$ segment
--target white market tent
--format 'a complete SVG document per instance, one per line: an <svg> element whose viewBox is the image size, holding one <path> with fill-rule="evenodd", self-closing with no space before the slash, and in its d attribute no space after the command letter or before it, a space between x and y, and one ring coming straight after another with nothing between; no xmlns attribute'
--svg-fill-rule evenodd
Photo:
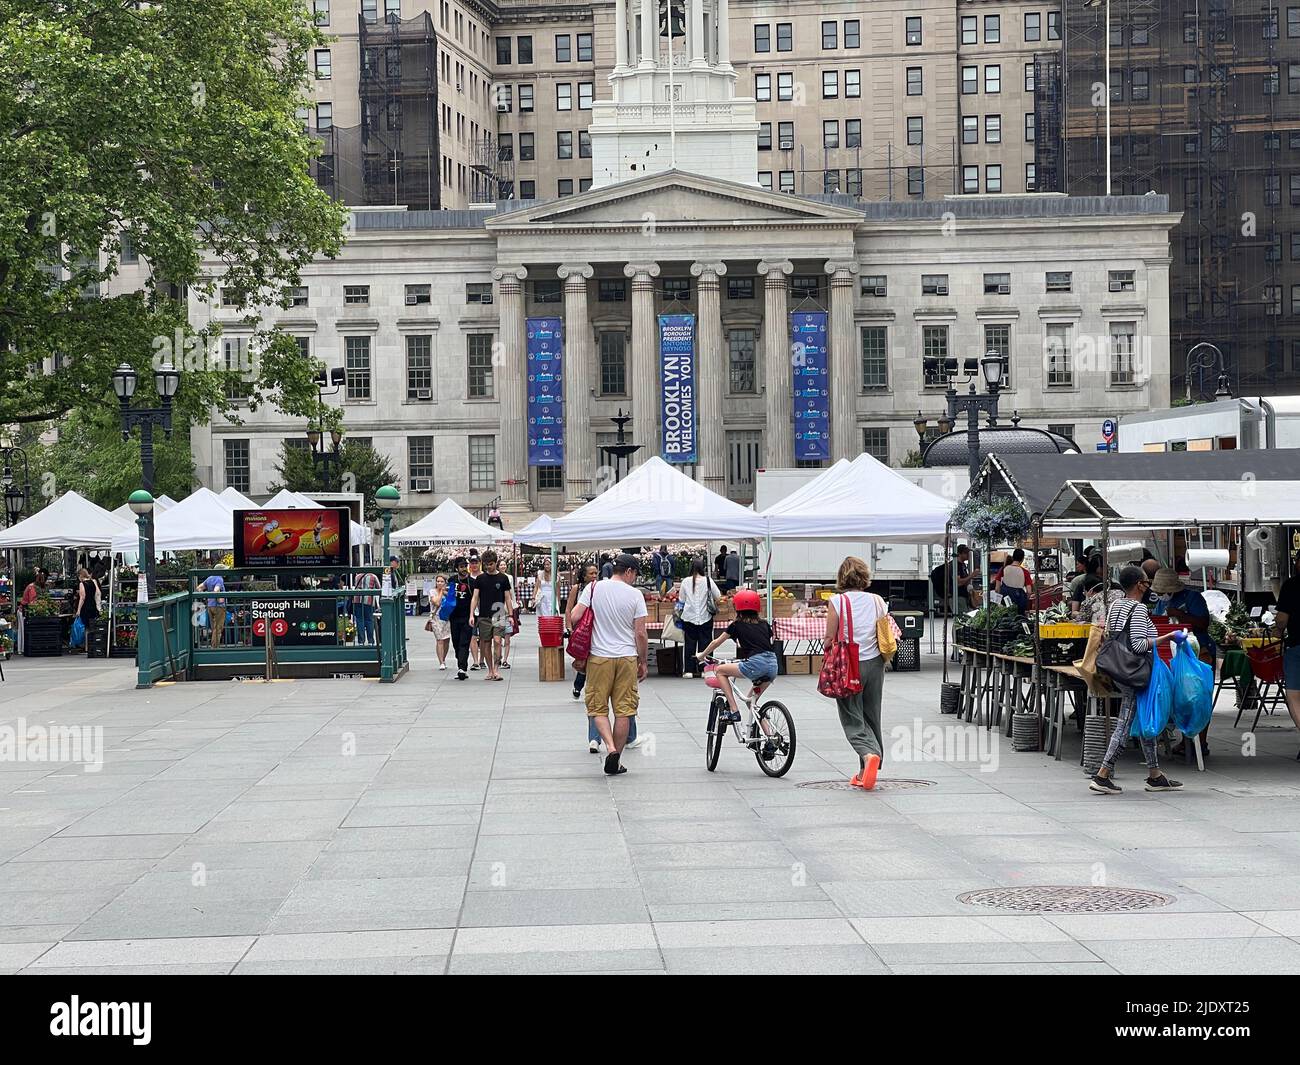
<svg viewBox="0 0 1300 1065"><path fill-rule="evenodd" d="M64 548L87 547L108 548L120 534L134 536L134 525L72 491L68 491L37 513L0 533L0 550L30 547Z"/></svg>
<svg viewBox="0 0 1300 1065"><path fill-rule="evenodd" d="M255 509L259 505L232 487L228 487L219 494L219 498L226 502L232 510L239 509Z"/></svg>
<svg viewBox="0 0 1300 1065"><path fill-rule="evenodd" d="M873 540L928 543L942 542L950 512L956 504L918 485L864 452L851 461L842 460L762 513L771 539Z"/></svg>
<svg viewBox="0 0 1300 1065"><path fill-rule="evenodd" d="M1199 480L1198 481L1120 480L1067 481L1043 511L1043 535L1072 536L1100 535L1103 524L1108 531L1144 532L1192 526L1293 524L1300 520L1300 480Z"/></svg>
<svg viewBox="0 0 1300 1065"><path fill-rule="evenodd" d="M173 507L154 517L154 539L155 555L180 551L230 551L233 546L233 515L235 507L224 495L220 496L201 486ZM126 552L138 548L138 531L133 526L120 535L113 536L112 550ZM250 500L248 508L254 507Z"/></svg>
<svg viewBox="0 0 1300 1065"><path fill-rule="evenodd" d="M321 504L303 494L283 488L262 506L267 509L328 509L340 505L336 503ZM350 546L361 548L367 547L371 541L371 534L369 528L354 520L350 520Z"/></svg>
<svg viewBox="0 0 1300 1065"><path fill-rule="evenodd" d="M720 539L761 540L766 536L766 520L751 510L725 498L698 483L655 455L580 509L554 519L541 517L515 534L516 541L544 545L564 545L699 541Z"/></svg>
<svg viewBox="0 0 1300 1065"><path fill-rule="evenodd" d="M413 524L391 534L390 544L397 547L427 547L437 545L466 545L484 543L510 543L515 539L512 534L490 525L475 517L450 498L446 498L436 508Z"/></svg>
<svg viewBox="0 0 1300 1065"><path fill-rule="evenodd" d="M111 512L115 516L133 524L137 521L137 515L130 508L129 504L125 503ZM167 495L164 495L155 499L154 513L156 515L166 511L176 504L176 501Z"/></svg>

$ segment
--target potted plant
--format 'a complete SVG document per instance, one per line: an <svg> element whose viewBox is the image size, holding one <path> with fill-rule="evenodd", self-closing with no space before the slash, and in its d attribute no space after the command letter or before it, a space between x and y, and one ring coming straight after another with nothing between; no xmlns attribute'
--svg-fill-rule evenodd
<svg viewBox="0 0 1300 1065"><path fill-rule="evenodd" d="M62 622L58 613L58 606L47 593L41 593L24 608L23 641L23 652L27 657L56 656L62 654Z"/></svg>

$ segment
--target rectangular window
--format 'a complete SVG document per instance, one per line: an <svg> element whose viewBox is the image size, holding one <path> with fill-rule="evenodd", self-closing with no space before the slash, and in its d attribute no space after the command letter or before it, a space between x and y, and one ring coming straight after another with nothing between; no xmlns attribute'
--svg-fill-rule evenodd
<svg viewBox="0 0 1300 1065"><path fill-rule="evenodd" d="M1061 12L1047 12L1047 40L1061 40Z"/></svg>
<svg viewBox="0 0 1300 1065"><path fill-rule="evenodd" d="M907 169L907 179L908 195L916 197L924 197L924 168L919 166L909 166Z"/></svg>
<svg viewBox="0 0 1300 1065"><path fill-rule="evenodd" d="M495 467L495 436L469 436L468 441L469 465L469 490L494 491L498 488Z"/></svg>
<svg viewBox="0 0 1300 1065"><path fill-rule="evenodd" d="M865 297L882 298L887 297L887 275L861 275L860 280L860 294Z"/></svg>
<svg viewBox="0 0 1300 1065"><path fill-rule="evenodd" d="M823 193L828 195L840 192L840 173L838 169L830 169L823 171Z"/></svg>
<svg viewBox="0 0 1300 1065"><path fill-rule="evenodd" d="M1000 92L1001 77L1001 66L997 64L985 65L984 72L984 92L990 94L995 94Z"/></svg>
<svg viewBox="0 0 1300 1065"><path fill-rule="evenodd" d="M906 70L906 94L909 96L919 96L923 95L923 67L908 67Z"/></svg>
<svg viewBox="0 0 1300 1065"><path fill-rule="evenodd" d="M793 35L791 23L777 23L777 52L790 52L793 48Z"/></svg>
<svg viewBox="0 0 1300 1065"><path fill-rule="evenodd" d="M579 62L593 62L593 35L589 33L579 33L577 36L577 58Z"/></svg>
<svg viewBox="0 0 1300 1065"><path fill-rule="evenodd" d="M467 397L472 398L492 398L494 394L493 362L492 357L493 335L489 333L472 333L467 335Z"/></svg>
<svg viewBox="0 0 1300 1065"><path fill-rule="evenodd" d="M600 337L600 394L606 396L622 396L627 394L626 381L626 334L620 330L601 332Z"/></svg>
<svg viewBox="0 0 1300 1065"><path fill-rule="evenodd" d="M979 123L978 116L962 116L961 139L961 143L966 144L977 144L979 140Z"/></svg>
<svg viewBox="0 0 1300 1065"><path fill-rule="evenodd" d="M1278 206L1280 203L1280 175L1264 175L1263 180L1264 201L1266 206Z"/></svg>
<svg viewBox="0 0 1300 1065"><path fill-rule="evenodd" d="M923 383L926 388L942 387L946 385L948 375L947 370L949 327L945 325L927 325L922 328Z"/></svg>
<svg viewBox="0 0 1300 1065"><path fill-rule="evenodd" d="M985 126L985 142L989 144L1001 143L1001 130L1000 115L986 115L984 124Z"/></svg>
<svg viewBox="0 0 1300 1065"><path fill-rule="evenodd" d="M350 305L368 305L370 289L368 285L346 285L344 288L344 303Z"/></svg>
<svg viewBox="0 0 1300 1065"><path fill-rule="evenodd" d="M750 300L754 298L755 286L754 277L728 277L727 282L727 299L732 300Z"/></svg>
<svg viewBox="0 0 1300 1065"><path fill-rule="evenodd" d="M728 331L729 389L732 394L756 394L756 332L752 329L733 329Z"/></svg>
<svg viewBox="0 0 1300 1065"><path fill-rule="evenodd" d="M408 484L413 486L416 480L427 480L431 485L434 475L433 452L433 437L427 436L408 437Z"/></svg>
<svg viewBox="0 0 1300 1065"><path fill-rule="evenodd" d="M349 336L344 338L345 360L345 399L353 401L368 401L372 398L371 385L371 363L370 336Z"/></svg>
<svg viewBox="0 0 1300 1065"><path fill-rule="evenodd" d="M823 123L823 148L838 148L839 144L839 123L835 120L825 120Z"/></svg>
<svg viewBox="0 0 1300 1065"><path fill-rule="evenodd" d="M568 83L556 83L556 108L560 111L565 111L572 110L572 85Z"/></svg>
<svg viewBox="0 0 1300 1065"><path fill-rule="evenodd" d="M536 196L535 180L521 180L519 183L520 198L524 200L534 200Z"/></svg>
<svg viewBox="0 0 1300 1065"><path fill-rule="evenodd" d="M328 26L330 21L330 0L313 0L314 23L319 26Z"/></svg>
<svg viewBox="0 0 1300 1065"><path fill-rule="evenodd" d="M251 477L250 444L248 439L225 439L223 443L226 487L244 493L251 491Z"/></svg>
<svg viewBox="0 0 1300 1065"><path fill-rule="evenodd" d="M364 21L371 23L378 21L377 6L377 0L362 0L361 7L361 14Z"/></svg>
<svg viewBox="0 0 1300 1065"><path fill-rule="evenodd" d="M430 284L407 284L405 288L405 306L426 305L431 303L431 297Z"/></svg>
<svg viewBox="0 0 1300 1065"><path fill-rule="evenodd" d="M518 85L518 93L519 109L521 113L528 113L534 111L534 87L531 85Z"/></svg>
<svg viewBox="0 0 1300 1065"><path fill-rule="evenodd" d="M573 135L572 131L557 131L557 159L565 160L573 158Z"/></svg>
<svg viewBox="0 0 1300 1065"><path fill-rule="evenodd" d="M1025 163L1025 190L1028 192L1036 191L1037 187L1036 176L1036 164L1032 163Z"/></svg>
<svg viewBox="0 0 1300 1065"><path fill-rule="evenodd" d="M847 49L860 47L860 20L845 20L843 33L844 43L844 47Z"/></svg>
<svg viewBox="0 0 1300 1065"><path fill-rule="evenodd" d="M1024 18L1024 40L1027 42L1035 42L1041 40L1041 13L1025 13Z"/></svg>
<svg viewBox="0 0 1300 1065"><path fill-rule="evenodd" d="M428 335L407 335L406 340L406 356L407 400L426 401L432 399L432 337Z"/></svg>
<svg viewBox="0 0 1300 1065"><path fill-rule="evenodd" d="M984 273L983 278L983 286L984 294L1005 295L1010 295L1010 273Z"/></svg>
<svg viewBox="0 0 1300 1065"><path fill-rule="evenodd" d="M863 451L887 466L890 462L889 445L889 430L885 428L863 428Z"/></svg>
<svg viewBox="0 0 1300 1065"><path fill-rule="evenodd" d="M557 183L557 196L562 197L573 195L574 189L574 184L573 179L560 179Z"/></svg>
<svg viewBox="0 0 1300 1065"><path fill-rule="evenodd" d="M512 39L509 37L495 37L496 55L496 63L499 65L509 65L511 62L512 48Z"/></svg>
<svg viewBox="0 0 1300 1065"><path fill-rule="evenodd" d="M288 305L293 308L306 307L309 305L309 289L305 286L288 287L284 291L284 298Z"/></svg>
<svg viewBox="0 0 1300 1065"><path fill-rule="evenodd" d="M949 275L930 274L921 276L922 295L949 295Z"/></svg>
<svg viewBox="0 0 1300 1065"><path fill-rule="evenodd" d="M1133 322L1111 322L1110 327L1110 386L1115 387L1133 386L1138 383L1134 361L1134 339L1137 325Z"/></svg>
<svg viewBox="0 0 1300 1065"><path fill-rule="evenodd" d="M484 283L466 283L466 304L476 304L489 305L493 303L493 288L490 282Z"/></svg>
<svg viewBox="0 0 1300 1065"><path fill-rule="evenodd" d="M986 324L984 330L984 354L998 355L1002 363L1002 375L1001 388L1011 388L1010 370L1011 366L1010 353L1010 324Z"/></svg>
<svg viewBox="0 0 1300 1065"><path fill-rule="evenodd" d="M978 43L978 16L962 16L960 22L961 43L964 45L974 45Z"/></svg>
<svg viewBox="0 0 1300 1065"><path fill-rule="evenodd" d="M778 73L777 78L777 97L778 101L793 101L793 73Z"/></svg>
<svg viewBox="0 0 1300 1065"><path fill-rule="evenodd" d="M1130 72L1130 98L1134 101L1146 101L1150 99L1150 71L1146 69L1135 69Z"/></svg>
<svg viewBox="0 0 1300 1065"><path fill-rule="evenodd" d="M907 46L920 46L922 43L922 21L921 17L907 17L905 21L905 42Z"/></svg>
<svg viewBox="0 0 1300 1065"><path fill-rule="evenodd" d="M314 51L314 67L316 79L331 79L332 67L331 53L329 49L318 49Z"/></svg>
<svg viewBox="0 0 1300 1065"><path fill-rule="evenodd" d="M839 88L839 76L838 71L822 71L822 94L824 99L838 98Z"/></svg>
<svg viewBox="0 0 1300 1065"><path fill-rule="evenodd" d="M1288 176L1289 188L1289 198L1291 206L1300 205L1300 174L1293 173Z"/></svg>
<svg viewBox="0 0 1300 1065"><path fill-rule="evenodd" d="M1264 95L1275 95L1279 93L1280 89L1280 68L1274 67L1263 75L1263 85L1262 90Z"/></svg>
<svg viewBox="0 0 1300 1065"><path fill-rule="evenodd" d="M662 299L666 302L678 301L685 302L690 300L691 294L691 283L690 278L674 277L664 277L662 281L661 291Z"/></svg>
<svg viewBox="0 0 1300 1065"><path fill-rule="evenodd" d="M332 128L332 103L318 103L315 108L316 116L316 129L319 131L324 131Z"/></svg>
<svg viewBox="0 0 1300 1065"><path fill-rule="evenodd" d="M979 192L979 167L976 165L966 165L962 167L962 192L968 194Z"/></svg>
<svg viewBox="0 0 1300 1065"><path fill-rule="evenodd" d="M562 283L557 279L538 279L531 282L533 303L538 304L558 304L562 302Z"/></svg>
<svg viewBox="0 0 1300 1065"><path fill-rule="evenodd" d="M838 23L835 21L823 21L821 24L822 46L823 50L830 49L836 49L838 46Z"/></svg>
<svg viewBox="0 0 1300 1065"><path fill-rule="evenodd" d="M779 191L793 194L795 190L794 170L783 170L779 172Z"/></svg>
<svg viewBox="0 0 1300 1065"><path fill-rule="evenodd" d="M860 98L861 94L861 74L860 70L853 69L844 71L844 94L846 98Z"/></svg>
<svg viewBox="0 0 1300 1065"><path fill-rule="evenodd" d="M1000 43L1000 15L984 15L984 43Z"/></svg>
<svg viewBox="0 0 1300 1065"><path fill-rule="evenodd" d="M792 150L794 146L794 123L791 121L783 121L778 124L778 136L779 148L784 151Z"/></svg>
<svg viewBox="0 0 1300 1065"><path fill-rule="evenodd" d="M538 491L561 491L564 486L564 477L563 466L536 466L537 486Z"/></svg>
<svg viewBox="0 0 1300 1065"><path fill-rule="evenodd" d="M533 64L533 39L531 35L527 36L519 36L516 43L517 59L519 64Z"/></svg>
<svg viewBox="0 0 1300 1065"><path fill-rule="evenodd" d="M608 303L613 302L626 302L627 294L627 282L623 279L599 279L598 284L598 302Z"/></svg>
<svg viewBox="0 0 1300 1065"><path fill-rule="evenodd" d="M579 131L579 158L591 158L592 154L591 137L589 130L584 129Z"/></svg>
<svg viewBox="0 0 1300 1065"><path fill-rule="evenodd" d="M791 279L791 296L793 300L812 299L818 299L820 292L820 286L821 278L816 275L794 275Z"/></svg>
<svg viewBox="0 0 1300 1065"><path fill-rule="evenodd" d="M1030 62L1025 64L1024 71L1024 83L1025 91L1031 93L1035 91L1035 70L1034 63Z"/></svg>
<svg viewBox="0 0 1300 1065"><path fill-rule="evenodd" d="M1046 383L1047 388L1073 388L1074 379L1072 353L1070 343L1070 326L1066 324L1047 324L1045 331L1045 350L1047 374Z"/></svg>
<svg viewBox="0 0 1300 1065"><path fill-rule="evenodd" d="M756 24L754 27L754 49L755 53L769 53L771 50L771 35L770 24Z"/></svg>
<svg viewBox="0 0 1300 1065"><path fill-rule="evenodd" d="M1113 270L1108 272L1108 288L1110 292L1135 292L1135 273L1131 270Z"/></svg>
<svg viewBox="0 0 1300 1065"><path fill-rule="evenodd" d="M969 95L978 93L978 66L963 66L961 69L961 93L965 95Z"/></svg>
<svg viewBox="0 0 1300 1065"><path fill-rule="evenodd" d="M1036 120L1034 112L1025 113L1024 120L1024 131L1026 143L1033 143L1035 139Z"/></svg>
<svg viewBox="0 0 1300 1065"><path fill-rule="evenodd" d="M591 110L593 105L594 97L594 83L588 82L580 82L578 86L579 94L578 102L579 110Z"/></svg>
<svg viewBox="0 0 1300 1065"><path fill-rule="evenodd" d="M845 193L860 199L862 195L862 176L863 172L861 168L845 168L845 182L844 189Z"/></svg>
<svg viewBox="0 0 1300 1065"><path fill-rule="evenodd" d="M988 193L1000 193L1002 190L1002 168L1000 164L993 164L985 166L985 191Z"/></svg>
<svg viewBox="0 0 1300 1065"><path fill-rule="evenodd" d="M557 34L554 39L555 41L555 58L557 62L562 62L566 63L572 61L571 35L567 34Z"/></svg>
<svg viewBox="0 0 1300 1065"><path fill-rule="evenodd" d="M758 137L757 148L761 151L771 150L772 146L772 122L761 122Z"/></svg>
<svg viewBox="0 0 1300 1065"><path fill-rule="evenodd" d="M906 143L909 145L919 145L923 144L923 119L919 116L909 116L906 120Z"/></svg>
<svg viewBox="0 0 1300 1065"><path fill-rule="evenodd" d="M772 100L771 74L756 74L755 79L755 97L758 102L767 102Z"/></svg>
<svg viewBox="0 0 1300 1065"><path fill-rule="evenodd" d="M860 328L861 352L861 391L868 391L886 389L888 385L887 326L864 326Z"/></svg>
<svg viewBox="0 0 1300 1065"><path fill-rule="evenodd" d="M845 137L844 146L847 148L854 148L861 147L862 143L861 124L861 119L847 119L845 122Z"/></svg>

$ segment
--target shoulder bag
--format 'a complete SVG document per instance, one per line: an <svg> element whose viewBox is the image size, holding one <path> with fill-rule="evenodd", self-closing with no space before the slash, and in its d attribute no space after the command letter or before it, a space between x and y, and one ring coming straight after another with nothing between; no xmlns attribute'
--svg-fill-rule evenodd
<svg viewBox="0 0 1300 1065"><path fill-rule="evenodd" d="M889 613L885 601L878 594L874 596L880 606L881 615L876 622L876 634L880 653L887 659L891 659L898 649L898 641L901 634L897 624Z"/></svg>
<svg viewBox="0 0 1300 1065"><path fill-rule="evenodd" d="M1129 612L1123 627L1119 632L1109 633L1097 656L1096 663L1097 669L1121 687L1139 691L1146 688L1151 678L1154 648L1143 655L1133 651L1131 645L1131 623L1136 609L1143 608L1141 603L1136 603Z"/></svg>
<svg viewBox="0 0 1300 1065"><path fill-rule="evenodd" d="M828 698L847 698L862 691L859 656L859 645L852 640L852 616L851 605L847 595L842 595L836 638L826 650L818 681L818 691Z"/></svg>
<svg viewBox="0 0 1300 1065"><path fill-rule="evenodd" d="M585 662L590 655L592 638L594 627L594 592L595 584L593 583L590 604L583 614L578 620L569 637L567 652L578 666Z"/></svg>

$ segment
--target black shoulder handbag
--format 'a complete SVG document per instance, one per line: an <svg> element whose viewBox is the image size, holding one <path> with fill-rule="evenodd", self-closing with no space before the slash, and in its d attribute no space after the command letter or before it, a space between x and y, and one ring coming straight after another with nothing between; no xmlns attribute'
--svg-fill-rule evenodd
<svg viewBox="0 0 1300 1065"><path fill-rule="evenodd" d="M1137 602L1129 612L1123 629L1116 633L1108 633L1107 638L1097 656L1096 664L1098 669L1122 687L1136 691L1144 690L1149 684L1153 666L1151 652L1140 654L1132 650L1130 634L1131 623L1135 610L1143 606Z"/></svg>

